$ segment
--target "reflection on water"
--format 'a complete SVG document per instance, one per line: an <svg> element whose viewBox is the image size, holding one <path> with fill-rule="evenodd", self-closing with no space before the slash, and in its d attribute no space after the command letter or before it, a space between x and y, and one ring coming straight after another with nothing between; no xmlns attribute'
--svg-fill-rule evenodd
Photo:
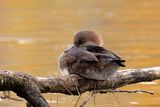
<svg viewBox="0 0 160 107"><path fill-rule="evenodd" d="M103 36L105 43L105 47L117 53L127 60L127 68L137 68L155 66L159 66L160 60L160 6L159 8L160 1L156 0L151 1L149 0L136 0L132 1L124 0L93 0L95 1L87 0L68 0L67 2L64 0L36 0L32 1L18 0L0 0L0 50L1 50L0 57L0 65L1 69L8 69L28 73L37 76L46 76L44 77L60 75L57 65L57 61L59 56L66 46L71 43L74 34L80 30L91 29L97 31ZM96 94L96 107L160 107L159 98L160 98L159 87L159 81L154 82L149 84L143 83L125 87L122 89L146 89L156 92L153 96L145 94L106 94L104 95ZM56 106L58 97L60 107L69 107L75 104L77 97L73 96L68 96L60 94L44 94L44 95L52 106ZM17 102L5 100L0 101L0 105L4 107L14 107L20 106L25 107L25 102ZM87 107L93 107L93 99L87 105ZM89 94L87 93L82 96L85 97Z"/></svg>

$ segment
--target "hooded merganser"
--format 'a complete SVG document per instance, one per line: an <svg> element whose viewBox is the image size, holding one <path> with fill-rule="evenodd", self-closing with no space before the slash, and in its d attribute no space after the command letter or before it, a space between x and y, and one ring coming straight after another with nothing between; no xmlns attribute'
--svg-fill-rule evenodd
<svg viewBox="0 0 160 107"><path fill-rule="evenodd" d="M97 34L93 31L82 31L78 33L77 33L74 38L74 44L70 48L63 52L59 59L59 66L61 73L65 75L72 74L76 74L89 79L100 80L106 80L111 77L115 74L119 67L125 67L124 63L122 63L126 61L124 60L123 60L118 56L112 52L102 47L103 42L102 37Z"/></svg>

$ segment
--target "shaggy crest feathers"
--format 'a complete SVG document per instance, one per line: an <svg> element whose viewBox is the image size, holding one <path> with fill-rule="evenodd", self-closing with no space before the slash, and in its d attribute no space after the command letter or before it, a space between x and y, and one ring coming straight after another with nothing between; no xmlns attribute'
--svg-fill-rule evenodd
<svg viewBox="0 0 160 107"><path fill-rule="evenodd" d="M101 36L97 34L93 31L82 31L80 32L79 32L75 35L74 40L74 44L77 46L79 46L85 43L90 42L94 43L95 45L102 46L103 44L103 40Z"/></svg>

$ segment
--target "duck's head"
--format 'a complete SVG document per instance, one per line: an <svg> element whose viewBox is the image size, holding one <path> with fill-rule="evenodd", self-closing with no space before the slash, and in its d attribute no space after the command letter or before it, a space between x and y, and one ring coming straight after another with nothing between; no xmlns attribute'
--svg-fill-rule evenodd
<svg viewBox="0 0 160 107"><path fill-rule="evenodd" d="M80 46L87 43L96 44L94 45L102 46L103 45L103 41L101 36L97 34L93 31L81 31L77 33L74 38L74 43L76 46Z"/></svg>

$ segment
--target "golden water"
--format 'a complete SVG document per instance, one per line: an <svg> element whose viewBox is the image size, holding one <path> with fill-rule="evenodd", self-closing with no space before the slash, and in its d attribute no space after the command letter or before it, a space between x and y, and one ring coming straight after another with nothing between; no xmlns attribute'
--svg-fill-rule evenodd
<svg viewBox="0 0 160 107"><path fill-rule="evenodd" d="M0 69L5 69L23 72L31 74L35 76L42 76L47 77L60 75L57 65L57 61L60 54L72 41L72 39L76 32L83 30L94 30L103 36L105 44L104 46L118 54L128 61L126 62L127 68L139 68L156 66L160 65L160 0L0 0ZM132 90L137 89L142 89L154 91L156 95L138 94L110 94L96 95L96 107L160 107L160 90L159 81L155 81L147 84L137 84L125 87L122 89L128 89ZM58 96L59 103L59 107L74 107L77 97L73 96L68 96L61 94L44 94L44 95L53 107L57 106L56 101ZM17 102L9 100L0 100L0 107L25 107L25 101L21 102ZM88 107L93 107L93 99L85 106ZM82 99L87 95L85 94Z"/></svg>

